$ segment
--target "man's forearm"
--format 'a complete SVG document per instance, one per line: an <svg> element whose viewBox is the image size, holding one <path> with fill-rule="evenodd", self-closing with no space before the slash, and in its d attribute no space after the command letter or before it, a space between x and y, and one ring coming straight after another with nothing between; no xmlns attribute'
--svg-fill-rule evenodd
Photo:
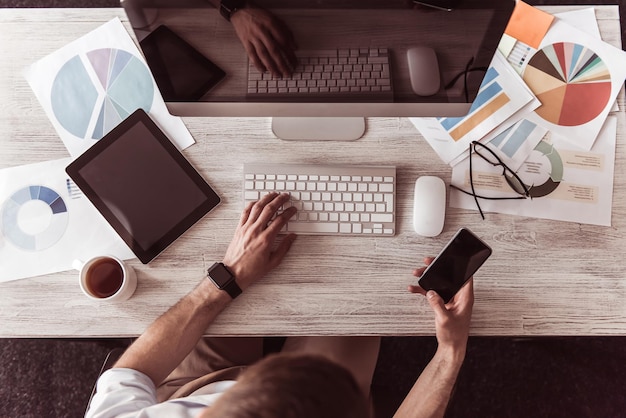
<svg viewBox="0 0 626 418"><path fill-rule="evenodd" d="M449 401L455 383L465 355L465 349L443 348L440 346L432 359L426 367L414 385L393 418L443 417Z"/></svg>
<svg viewBox="0 0 626 418"><path fill-rule="evenodd" d="M185 358L197 343L204 333L209 325L226 306L231 299L227 293L216 288L208 279L204 279L198 286L160 317L134 342L113 367L134 369L148 375L157 386Z"/></svg>

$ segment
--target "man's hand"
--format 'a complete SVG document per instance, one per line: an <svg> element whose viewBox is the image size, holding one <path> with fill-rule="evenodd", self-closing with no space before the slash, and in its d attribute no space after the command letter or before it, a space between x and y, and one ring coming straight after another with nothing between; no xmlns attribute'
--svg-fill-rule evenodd
<svg viewBox="0 0 626 418"><path fill-rule="evenodd" d="M411 285L407 289L412 293L419 293L426 296L435 314L435 322L438 345L437 351L418 379L393 418L423 418L443 417L445 413L454 385L465 356L474 297L473 292L473 278L445 305L443 299L434 291L426 291L419 286ZM425 266L412 272L415 277L419 277L423 274ZM428 266L434 259L429 257L423 261Z"/></svg>
<svg viewBox="0 0 626 418"><path fill-rule="evenodd" d="M253 6L250 6L239 10L231 16L231 22L250 59L256 68L262 73L268 71L275 76L289 77L298 63L294 52L296 45L292 32L286 24L267 10Z"/></svg>
<svg viewBox="0 0 626 418"><path fill-rule="evenodd" d="M237 283L243 290L262 277L281 262L297 235L293 234L286 235L277 247L273 249L278 233L285 224L296 212L296 207L287 208L282 214L276 216L277 211L289 200L289 194L270 193L261 198L258 202L252 202L244 210L234 236L224 256L223 263L234 273Z"/></svg>
<svg viewBox="0 0 626 418"><path fill-rule="evenodd" d="M408 290L413 293L419 293L425 295L435 314L435 322L437 339L440 347L453 349L464 356L467 343L474 300L473 285L473 279L470 279L461 289L448 304L444 304L443 299L433 290L427 292L419 286L410 285ZM427 267L422 267L413 272L414 277L420 277ZM424 260L425 265L428 266L435 259L430 257Z"/></svg>
<svg viewBox="0 0 626 418"><path fill-rule="evenodd" d="M224 292L219 290L206 278L194 289L154 322L132 345L116 363L115 367L130 368L140 371L150 377L156 386L163 380L189 353L212 322L231 300ZM290 197L286 194L271 193L265 196L259 201L249 205L244 211L234 237L227 251L224 262L233 272L240 287L245 288L280 263L295 238L294 234L286 236L274 252L272 248L278 232L291 216L296 212L295 208L290 208L272 220L277 211Z"/></svg>

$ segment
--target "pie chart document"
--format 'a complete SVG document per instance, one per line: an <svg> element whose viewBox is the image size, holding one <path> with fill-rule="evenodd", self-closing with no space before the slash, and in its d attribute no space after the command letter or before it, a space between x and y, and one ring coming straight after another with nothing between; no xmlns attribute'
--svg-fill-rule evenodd
<svg viewBox="0 0 626 418"><path fill-rule="evenodd" d="M134 258L134 254L65 173L65 167L71 162L69 158L8 168L0 170L0 282L48 274L72 269L73 259L85 260L95 255L112 254L122 259Z"/></svg>
<svg viewBox="0 0 626 418"><path fill-rule="evenodd" d="M566 141L587 151L591 149L606 121L626 77L626 52L596 38L559 19L555 20L538 48L528 60L522 71L522 78L542 104L527 118L533 122L548 129L551 133Z"/></svg>
<svg viewBox="0 0 626 418"><path fill-rule="evenodd" d="M609 103L611 92L611 77L608 67L600 57L590 49L578 44L567 42L554 43L540 50L531 58L524 73L524 79L543 104L535 112L542 118L556 125L571 126L576 126L584 124L598 117Z"/></svg>
<svg viewBox="0 0 626 418"><path fill-rule="evenodd" d="M180 118L170 115L145 61L119 19L116 18L26 68L25 76L30 85L71 155L75 158L100 139L129 115L140 108L146 111L181 151L192 144L194 140Z"/></svg>
<svg viewBox="0 0 626 418"><path fill-rule="evenodd" d="M104 48L86 52L86 63L81 55L77 55L66 62L57 74L52 85L51 100L52 109L57 120L67 131L78 137L96 140L100 139L135 110L139 107L147 112L152 108L154 90L150 73L147 66L130 53L120 49ZM93 83L90 73L95 73L98 79Z"/></svg>

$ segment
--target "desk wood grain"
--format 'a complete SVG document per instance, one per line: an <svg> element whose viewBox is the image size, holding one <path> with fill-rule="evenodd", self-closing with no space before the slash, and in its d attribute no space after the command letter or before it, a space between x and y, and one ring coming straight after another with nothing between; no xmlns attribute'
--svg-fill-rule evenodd
<svg viewBox="0 0 626 418"><path fill-rule="evenodd" d="M494 247L494 254L475 277L476 300L471 331L473 335L626 335L626 180L625 119L623 110L619 112L612 228L495 214L482 221L478 212L449 208L443 234L436 238L421 238L411 231L412 185L419 175L438 175L449 183L451 168L443 164L406 118L368 118L366 136L353 143L286 143L272 136L269 118L186 118L185 122L197 142L184 153L223 198L223 203L147 266L132 260L140 281L133 299L119 304L94 304L81 294L75 272L65 272L0 284L0 337L61 337L134 336L140 334L153 320L197 284L210 264L221 259L234 230L242 207L241 172L244 162L265 161L316 163L391 164L398 166L397 235L393 238L314 237L300 236L282 265L230 305L206 333L216 335L433 335L433 315L425 299L408 293L405 286L415 282L410 273L426 255L435 255L460 226L469 227ZM0 169L69 156L22 75L24 67L118 15L127 24L122 9L2 9L0 19ZM602 37L620 47L620 29L617 6L596 7ZM618 99L621 110L626 107L623 90ZM545 7L550 12L565 11L565 7Z"/></svg>

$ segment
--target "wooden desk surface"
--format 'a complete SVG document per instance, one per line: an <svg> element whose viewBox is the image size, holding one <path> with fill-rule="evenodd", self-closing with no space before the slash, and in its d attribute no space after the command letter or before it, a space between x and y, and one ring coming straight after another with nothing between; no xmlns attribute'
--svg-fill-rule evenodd
<svg viewBox="0 0 626 418"><path fill-rule="evenodd" d="M398 167L397 235L393 238L314 237L300 236L282 265L232 304L206 332L215 335L433 335L433 315L425 299L407 292L406 285L415 281L410 274L426 255L435 255L460 226L467 226L493 246L494 254L474 278L476 299L471 331L473 335L626 335L626 170L624 91L620 95L612 228L494 214L481 221L478 212L449 208L443 234L436 238L421 238L412 232L412 190L415 179L422 175L437 175L449 182L451 169L436 156L407 118L369 118L365 137L353 143L294 143L281 141L272 136L269 118L189 118L184 120L197 142L184 153L224 199L222 205L195 226L147 267L133 260L140 284L132 300L117 304L94 304L81 294L75 272L70 271L0 284L0 337L53 337L132 336L140 334L148 324L186 293L203 277L206 267L221 258L231 238L241 210L241 172L243 163L259 160L312 163L394 164ZM0 20L0 169L69 156L21 73L26 66L116 16L127 22L122 9L1 9ZM603 39L615 45L621 45L617 5L596 7ZM548 12L565 11L565 7L545 7Z"/></svg>

